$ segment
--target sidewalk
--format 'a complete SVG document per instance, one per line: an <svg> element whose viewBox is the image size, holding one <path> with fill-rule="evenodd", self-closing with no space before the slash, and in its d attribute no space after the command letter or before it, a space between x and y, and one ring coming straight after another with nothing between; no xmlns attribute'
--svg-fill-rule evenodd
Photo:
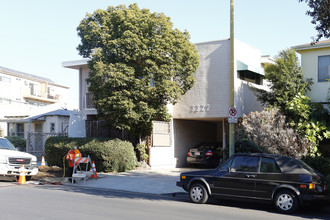
<svg viewBox="0 0 330 220"><path fill-rule="evenodd" d="M180 173L193 169L175 168L171 168L165 169L136 170L122 173L112 174L114 173L106 173L98 174L99 179L87 179L85 183L83 181L79 181L73 185L87 186L86 187L109 189L128 191L134 192L154 194L163 194L184 193L185 191L180 187L176 187L176 182L179 181Z"/></svg>

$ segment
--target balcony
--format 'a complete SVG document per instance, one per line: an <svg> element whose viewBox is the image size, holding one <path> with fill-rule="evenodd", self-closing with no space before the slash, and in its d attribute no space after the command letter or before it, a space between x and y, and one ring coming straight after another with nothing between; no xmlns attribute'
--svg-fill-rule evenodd
<svg viewBox="0 0 330 220"><path fill-rule="evenodd" d="M32 93L31 95L31 91L27 89L27 90L24 91L23 96L24 99L32 100L37 101L49 103L57 103L60 99L60 95L58 94L55 95L49 94L45 92L37 93Z"/></svg>

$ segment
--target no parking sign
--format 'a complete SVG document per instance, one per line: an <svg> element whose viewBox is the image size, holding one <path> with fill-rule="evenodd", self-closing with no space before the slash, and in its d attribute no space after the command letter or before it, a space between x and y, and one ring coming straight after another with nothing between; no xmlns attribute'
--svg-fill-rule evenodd
<svg viewBox="0 0 330 220"><path fill-rule="evenodd" d="M230 109L229 107L228 122L231 123L236 123L238 122L237 109L233 107L231 107Z"/></svg>

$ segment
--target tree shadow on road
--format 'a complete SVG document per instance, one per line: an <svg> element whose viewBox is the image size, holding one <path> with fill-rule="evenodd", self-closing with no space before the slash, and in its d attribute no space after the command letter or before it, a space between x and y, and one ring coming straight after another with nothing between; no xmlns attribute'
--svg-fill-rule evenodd
<svg viewBox="0 0 330 220"><path fill-rule="evenodd" d="M117 190L94 188L80 186L78 187L74 185L70 186L71 185L43 185L41 186L35 186L41 189L54 190L65 191L71 193L81 193L94 196L99 196L105 198L118 198L139 199L155 201L173 201L187 203L191 203L189 197L187 193L182 193L160 194L161 195L155 194L141 193ZM249 202L243 202L223 200L218 200L210 198L207 205L210 205L235 208L247 210L254 210L286 216L277 212L274 207L270 204ZM298 217L306 219L318 219L325 220L329 219L330 213L330 207L328 206L324 208L313 206L302 207L297 213L291 215L291 216Z"/></svg>

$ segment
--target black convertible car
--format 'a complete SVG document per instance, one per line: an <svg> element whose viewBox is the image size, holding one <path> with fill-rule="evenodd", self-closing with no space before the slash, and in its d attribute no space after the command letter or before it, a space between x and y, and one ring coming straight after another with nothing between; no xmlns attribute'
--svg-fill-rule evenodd
<svg viewBox="0 0 330 220"><path fill-rule="evenodd" d="M329 200L328 188L326 180L322 175L302 161L289 157L276 155L264 154L235 154L222 163L217 169L181 173L177 186L181 187L188 192L192 202L199 203L207 203L209 196L221 199L252 200L250 199L261 201L270 202L274 204L278 211L285 213L291 213L296 211L299 206L307 202Z"/></svg>

